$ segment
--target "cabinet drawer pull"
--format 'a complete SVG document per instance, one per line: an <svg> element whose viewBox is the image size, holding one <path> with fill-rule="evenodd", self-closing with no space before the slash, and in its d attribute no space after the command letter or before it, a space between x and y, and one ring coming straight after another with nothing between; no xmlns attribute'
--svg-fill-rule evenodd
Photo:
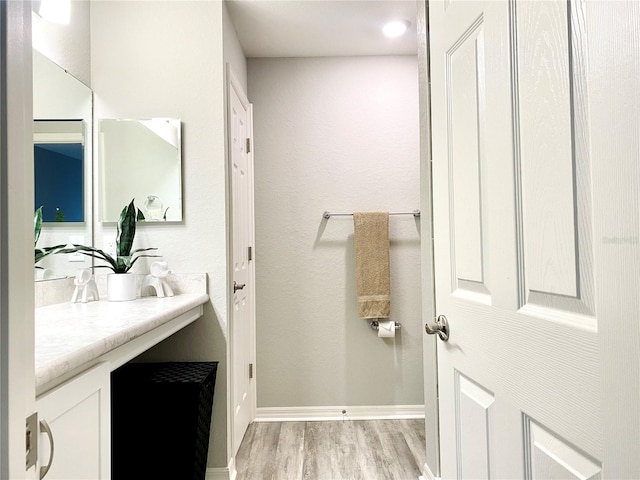
<svg viewBox="0 0 640 480"><path fill-rule="evenodd" d="M50 445L50 452L48 464L40 467L40 471L39 478L41 480L46 476L52 464L54 455L54 442L53 435L51 429L46 420L42 419L40 421L40 427L43 432L48 436Z"/></svg>

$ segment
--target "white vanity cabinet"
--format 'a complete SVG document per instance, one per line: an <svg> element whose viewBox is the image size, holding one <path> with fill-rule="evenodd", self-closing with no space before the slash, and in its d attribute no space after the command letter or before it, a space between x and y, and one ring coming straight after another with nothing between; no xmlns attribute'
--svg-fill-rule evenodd
<svg viewBox="0 0 640 480"><path fill-rule="evenodd" d="M44 473L42 469L50 462L50 468L45 477L46 480L101 480L110 478L111 437L110 414L110 368L108 363L103 362L37 398L36 403L41 423L40 436L38 440L38 472ZM48 425L53 441L53 454L51 450L51 440L43 426L45 421Z"/></svg>
<svg viewBox="0 0 640 480"><path fill-rule="evenodd" d="M111 401L110 394L111 372L202 316L204 305L209 299L207 293L194 293L162 298L146 297L129 302L96 301L88 303L62 303L35 308L36 404L40 426L37 473L52 460L44 480L105 480L111 478ZM206 276L198 274L204 292L206 283ZM53 455L47 428L47 424L53 439Z"/></svg>

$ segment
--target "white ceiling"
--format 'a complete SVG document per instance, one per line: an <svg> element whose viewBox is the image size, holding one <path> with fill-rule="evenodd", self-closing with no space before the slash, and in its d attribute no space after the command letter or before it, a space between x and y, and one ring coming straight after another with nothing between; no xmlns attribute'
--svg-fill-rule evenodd
<svg viewBox="0 0 640 480"><path fill-rule="evenodd" d="M416 29L416 0L226 0L229 12L246 56L250 58L257 57L357 56L362 55L416 55L417 50ZM411 22L408 31L401 38L389 39L382 34L382 27L388 20L405 20Z"/></svg>

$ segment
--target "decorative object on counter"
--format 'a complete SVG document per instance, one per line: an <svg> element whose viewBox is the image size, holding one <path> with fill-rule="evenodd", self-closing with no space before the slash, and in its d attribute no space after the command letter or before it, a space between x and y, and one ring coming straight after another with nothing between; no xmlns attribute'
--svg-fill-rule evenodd
<svg viewBox="0 0 640 480"><path fill-rule="evenodd" d="M37 245L41 232L43 218L42 213L42 205L34 212L34 247L35 251L34 260L35 268L45 270L44 274L40 276L42 279L49 278L54 274L49 269L43 269L43 267L38 266L37 263L50 254L56 253L66 245L58 245L51 247L37 248ZM46 270L50 271L48 276Z"/></svg>
<svg viewBox="0 0 640 480"><path fill-rule="evenodd" d="M166 215L168 208L163 210L163 204L159 196L152 194L147 196L147 198L144 203L144 211L147 213L143 216L146 221L166 221Z"/></svg>
<svg viewBox="0 0 640 480"><path fill-rule="evenodd" d="M135 300L137 296L136 280L136 275L131 273L116 273L107 275L107 300L116 302L121 301L128 301Z"/></svg>
<svg viewBox="0 0 640 480"><path fill-rule="evenodd" d="M39 266L35 266L35 280L50 280L55 278L54 271L49 268L43 268Z"/></svg>
<svg viewBox="0 0 640 480"><path fill-rule="evenodd" d="M159 255L145 254L141 253L157 249L154 247L137 249L132 251L132 247L136 230L136 222L137 210L132 199L129 205L125 206L121 212L117 225L116 246L116 258L97 248L78 245L59 251L63 253L80 253L107 262L109 265L98 265L93 268L110 268L114 273L107 276L107 300L112 301L127 301L136 299L136 274L127 273L140 257L159 257Z"/></svg>
<svg viewBox="0 0 640 480"><path fill-rule="evenodd" d="M99 295L96 283L92 277L92 273L90 269L79 269L76 274L74 281L75 289L71 299L71 303L76 303L80 301L85 304L91 300L98 301L99 299Z"/></svg>
<svg viewBox="0 0 640 480"><path fill-rule="evenodd" d="M150 274L143 279L141 290L142 294L148 288L155 290L156 296L161 298L166 296L171 298L174 294L170 286L166 283L164 279L170 272L167 262L161 261L154 261L150 267Z"/></svg>

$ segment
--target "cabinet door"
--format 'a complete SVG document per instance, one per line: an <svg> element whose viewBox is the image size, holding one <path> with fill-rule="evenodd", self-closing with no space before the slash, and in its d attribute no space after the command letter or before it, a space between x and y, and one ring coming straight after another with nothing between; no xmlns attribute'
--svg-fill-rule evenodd
<svg viewBox="0 0 640 480"><path fill-rule="evenodd" d="M102 363L41 396L36 401L40 419L48 423L53 437L54 451L50 469L45 480L110 479L110 371L108 363ZM39 466L47 465L51 457L50 440L41 429L39 440Z"/></svg>

